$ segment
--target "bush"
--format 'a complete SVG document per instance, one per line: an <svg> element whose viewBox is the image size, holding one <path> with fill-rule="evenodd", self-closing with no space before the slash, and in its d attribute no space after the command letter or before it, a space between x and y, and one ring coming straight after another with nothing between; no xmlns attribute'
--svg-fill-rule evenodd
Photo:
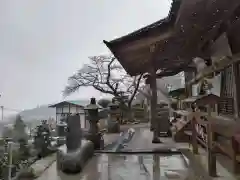
<svg viewBox="0 0 240 180"><path fill-rule="evenodd" d="M109 99L100 99L98 102L98 104L104 108L107 108L108 106L111 102Z"/></svg>

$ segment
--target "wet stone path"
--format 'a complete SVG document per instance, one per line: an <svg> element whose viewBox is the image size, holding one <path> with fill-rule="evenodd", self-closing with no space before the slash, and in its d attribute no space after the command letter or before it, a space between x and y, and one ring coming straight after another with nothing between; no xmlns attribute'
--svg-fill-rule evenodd
<svg viewBox="0 0 240 180"><path fill-rule="evenodd" d="M179 155L166 156L154 154L123 155L107 154L98 154L87 164L82 173L75 175L67 175L56 170L56 166L55 162L38 180L45 180L49 179L54 180L130 180L134 179L143 180L155 180L162 179L160 180L169 179L186 179L188 175L188 168L183 158Z"/></svg>
<svg viewBox="0 0 240 180"><path fill-rule="evenodd" d="M163 139L164 143L160 144L152 144L151 141L152 134L147 127L140 127L135 129L135 134L130 142L124 145L124 148L120 151L137 151L138 153L134 154L122 153L118 154L104 153L99 153L94 156L88 163L85 167L82 172L76 175L67 175L61 172L58 172L56 168L56 162L50 168L46 170L43 174L38 180L49 180L47 179L56 180L131 180L135 179L142 180L163 180L167 179L174 180L197 180L203 179L208 180L205 178L201 178L196 176L187 158L181 154L174 153L174 154L169 153L165 154L141 153L141 151L148 150L146 151L152 150L156 148L176 148L173 142L167 138Z"/></svg>

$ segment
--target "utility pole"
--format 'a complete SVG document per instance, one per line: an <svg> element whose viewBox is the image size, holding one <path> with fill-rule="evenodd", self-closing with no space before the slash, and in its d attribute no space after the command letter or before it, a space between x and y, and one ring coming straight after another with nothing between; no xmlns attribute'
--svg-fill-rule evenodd
<svg viewBox="0 0 240 180"><path fill-rule="evenodd" d="M3 122L4 114L4 106L1 106L1 113L2 117L1 119Z"/></svg>
<svg viewBox="0 0 240 180"><path fill-rule="evenodd" d="M0 106L1 108L1 113L2 117L1 119L3 122L3 116L4 106ZM0 97L1 99L1 95L0 93Z"/></svg>

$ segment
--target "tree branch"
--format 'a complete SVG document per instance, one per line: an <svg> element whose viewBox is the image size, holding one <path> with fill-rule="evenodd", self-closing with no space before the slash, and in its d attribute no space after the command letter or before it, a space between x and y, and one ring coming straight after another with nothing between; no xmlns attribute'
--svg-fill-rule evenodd
<svg viewBox="0 0 240 180"><path fill-rule="evenodd" d="M118 95L116 87L118 87L118 84L115 88L111 85L110 81L111 75L111 66L115 60L115 57L113 57L108 65L107 78L107 82L106 83L116 96Z"/></svg>
<svg viewBox="0 0 240 180"><path fill-rule="evenodd" d="M129 105L129 108L140 86L142 78L142 75L138 77L132 77L127 75L125 71L119 63L114 60L117 58L110 56L94 56L90 58L90 63L85 65L72 76L68 78L68 83L63 92L64 95L66 96L77 91L80 87L92 87L98 91L103 93L112 95L118 98L120 102L126 106ZM126 100L126 96L131 98Z"/></svg>
<svg viewBox="0 0 240 180"><path fill-rule="evenodd" d="M129 101L128 102L128 107L131 107L132 102L139 88L140 83L143 76L143 74L141 74L138 78L135 89L134 90Z"/></svg>

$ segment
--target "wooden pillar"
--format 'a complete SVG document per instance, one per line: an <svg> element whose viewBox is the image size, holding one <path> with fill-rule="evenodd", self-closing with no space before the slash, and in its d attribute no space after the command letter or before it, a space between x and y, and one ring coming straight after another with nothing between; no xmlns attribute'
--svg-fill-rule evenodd
<svg viewBox="0 0 240 180"><path fill-rule="evenodd" d="M192 118L191 122L192 128L192 149L194 154L198 154L198 146L197 139L196 124L196 118L198 117L194 116L197 114L194 112L193 111L193 116L190 118Z"/></svg>
<svg viewBox="0 0 240 180"><path fill-rule="evenodd" d="M160 174L161 169L159 168L161 168L160 163L160 156L158 154L154 154L153 157L153 163L152 164L153 168L152 166L153 173L152 171L153 177L153 179L156 180L162 179L161 176L161 172Z"/></svg>
<svg viewBox="0 0 240 180"><path fill-rule="evenodd" d="M158 141L158 137L159 133L158 131L159 127L158 129L157 114L157 90L156 75L156 71L154 67L152 67L151 70L150 82L151 94L151 126L153 130L153 141Z"/></svg>
<svg viewBox="0 0 240 180"><path fill-rule="evenodd" d="M150 45L151 59L152 63L150 69L149 74L150 72L150 79L151 97L151 127L153 131L153 136L152 143L161 143L158 137L159 135L159 129L157 119L157 84L156 80L157 78L156 73L156 69L154 63L155 53L156 49L156 45L155 44L151 46Z"/></svg>
<svg viewBox="0 0 240 180"><path fill-rule="evenodd" d="M207 105L208 116L207 119L208 117L207 132L207 145L208 161L208 171L210 176L215 177L217 176L216 167L216 155L213 150L213 143L215 140L215 134L212 130L212 125L211 110L211 106L209 105Z"/></svg>
<svg viewBox="0 0 240 180"><path fill-rule="evenodd" d="M235 118L239 118L239 109L240 105L239 107L240 101L239 102L240 98L239 100L240 97L240 86L239 77L240 79L239 74L239 67L238 69L239 64L236 64L236 63L232 65L233 77L233 86L234 94L233 92L234 96L234 112Z"/></svg>

